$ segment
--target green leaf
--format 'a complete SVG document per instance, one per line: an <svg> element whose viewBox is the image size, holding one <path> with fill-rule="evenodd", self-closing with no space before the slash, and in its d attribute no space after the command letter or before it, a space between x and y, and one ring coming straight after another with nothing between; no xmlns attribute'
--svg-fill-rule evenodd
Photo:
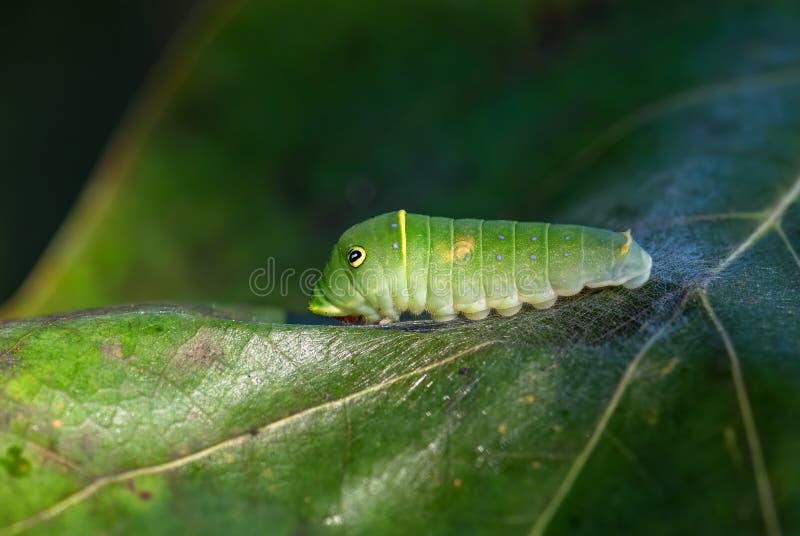
<svg viewBox="0 0 800 536"><path fill-rule="evenodd" d="M739 182L716 183L729 196L755 181L774 202L757 215L706 214L655 226L648 236L656 263L654 281L639 291L612 289L562 300L554 309L471 323L407 322L390 329L293 326L243 323L167 309L100 312L9 323L0 328L3 397L0 445L7 449L0 515L8 533L30 527L44 532L217 530L247 532L257 525L276 533L323 529L362 532L476 532L501 533L622 530L640 532L657 525L667 532L778 532L797 528L798 495L795 412L798 402L798 260L793 245L798 239L800 180L738 174ZM780 101L787 107L800 94L773 89L746 96L739 92L687 107L685 121L709 120L706 114ZM29 466L24 477L9 465L24 456Z"/></svg>
<svg viewBox="0 0 800 536"><path fill-rule="evenodd" d="M466 120L478 154L453 148L495 173L522 155L558 162L547 149L586 146L546 183L509 171L490 183L450 188L457 209L501 202L487 193L504 186L510 204L553 205L558 220L633 229L635 237L654 257L653 281L639 290L605 289L561 300L549 311L527 310L514 317L438 325L421 320L383 328L279 325L228 320L177 309L143 308L48 317L0 325L0 525L8 532L174 532L508 533L794 533L800 531L800 426L800 316L800 19L791 13L737 6L722 12L700 7L676 9L655 18L639 10L606 19L554 55L560 63L541 80L522 68L524 83L490 92L492 106ZM421 118L406 125L408 135L447 137ZM340 102L347 88L330 88L329 102ZM250 49L250 42L224 33L240 50ZM298 36L293 61L308 57ZM397 81L387 71L384 97ZM309 71L285 69L286 76L305 77ZM458 121L457 106L439 119ZM623 114L605 130L596 125ZM521 128L490 129L506 122Z"/></svg>

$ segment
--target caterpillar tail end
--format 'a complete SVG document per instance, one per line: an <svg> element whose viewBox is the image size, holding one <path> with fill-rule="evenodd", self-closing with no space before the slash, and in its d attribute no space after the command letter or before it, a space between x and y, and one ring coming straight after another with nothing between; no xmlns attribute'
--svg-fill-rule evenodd
<svg viewBox="0 0 800 536"><path fill-rule="evenodd" d="M625 282L623 286L628 289L635 289L642 286L650 279L652 268L652 259L650 255L642 249L641 252L643 259L643 269L641 273Z"/></svg>
<svg viewBox="0 0 800 536"><path fill-rule="evenodd" d="M623 256L628 254L630 250L631 245L633 241L632 238L631 230L629 229L621 233L625 237L625 241L620 250Z"/></svg>

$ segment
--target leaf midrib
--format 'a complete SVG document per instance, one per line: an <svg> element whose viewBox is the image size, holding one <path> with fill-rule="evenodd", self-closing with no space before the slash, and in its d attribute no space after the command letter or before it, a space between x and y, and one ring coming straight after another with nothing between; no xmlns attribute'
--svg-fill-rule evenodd
<svg viewBox="0 0 800 536"><path fill-rule="evenodd" d="M5 535L17 534L55 517L69 508L87 499L109 484L147 475L157 474L176 469L209 456L221 450L238 445L261 434L310 417L322 411L344 405L372 393L383 390L397 383L441 367L484 348L497 343L497 341L483 341L427 365L388 379L341 398L313 406L278 420L265 424L253 431L249 431L219 442L191 454L174 459L164 463L130 470L115 474L99 477L80 490L45 509L31 516L0 529L0 534Z"/></svg>

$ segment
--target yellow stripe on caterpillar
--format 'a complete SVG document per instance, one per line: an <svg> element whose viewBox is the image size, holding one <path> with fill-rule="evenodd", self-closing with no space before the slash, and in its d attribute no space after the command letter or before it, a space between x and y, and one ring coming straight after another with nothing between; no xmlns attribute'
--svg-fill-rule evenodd
<svg viewBox="0 0 800 536"><path fill-rule="evenodd" d="M407 273L407 250L406 227L406 211L401 208L398 212L398 223L400 228L401 238L401 248L403 264L404 269Z"/></svg>

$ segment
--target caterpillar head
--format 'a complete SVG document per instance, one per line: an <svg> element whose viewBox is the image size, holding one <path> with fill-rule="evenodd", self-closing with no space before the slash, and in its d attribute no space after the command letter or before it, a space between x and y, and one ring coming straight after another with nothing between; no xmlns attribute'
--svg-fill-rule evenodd
<svg viewBox="0 0 800 536"><path fill-rule="evenodd" d="M391 295L389 290L397 263L402 261L399 255L399 245L395 235L397 231L397 212L375 217L353 226L344 233L334 247L321 277L315 286L308 309L317 314L334 317L347 321L359 316L369 322L376 322L392 313Z"/></svg>

